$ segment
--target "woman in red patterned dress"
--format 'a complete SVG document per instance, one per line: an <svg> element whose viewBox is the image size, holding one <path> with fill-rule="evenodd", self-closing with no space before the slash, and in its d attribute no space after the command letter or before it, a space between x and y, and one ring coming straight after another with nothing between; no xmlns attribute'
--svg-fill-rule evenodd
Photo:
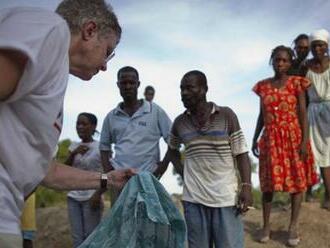
<svg viewBox="0 0 330 248"><path fill-rule="evenodd" d="M311 84L308 80L302 77L296 76L290 76L287 74L292 62L294 54L290 47L278 46L272 52L270 60L275 73L274 77L263 80L259 82L254 86L253 90L260 98L260 111L254 136L252 150L254 155L259 158L259 173L261 189L263 193L262 201L263 205L263 235L259 242L268 242L270 234L270 225L269 220L270 216L273 193L277 191L284 191L290 193L291 197L291 218L289 227L288 244L295 247L300 241L297 230L297 222L303 195L308 186L316 182L316 174L313 168L313 158L308 140L305 90ZM263 129L263 132L259 141L257 142L259 135Z"/></svg>

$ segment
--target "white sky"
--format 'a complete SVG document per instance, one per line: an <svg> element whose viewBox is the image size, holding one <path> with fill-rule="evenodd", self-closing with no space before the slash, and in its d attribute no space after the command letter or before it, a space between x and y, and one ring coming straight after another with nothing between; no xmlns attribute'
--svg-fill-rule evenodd
<svg viewBox="0 0 330 248"><path fill-rule="evenodd" d="M78 140L75 129L76 116L80 112L91 112L96 114L99 122L98 129L100 131L104 116L119 103L121 99L116 83L116 72L122 67L128 65L135 67L139 71L141 84L139 94L141 98L145 86L150 84L154 86L156 90L155 102L165 109L172 120L184 110L180 98L179 84L182 77L186 72L195 69L203 71L207 75L209 85L208 100L213 101L219 105L225 105L231 107L237 114L250 147L259 109L257 96L252 93L251 89L256 82L266 77L272 76L272 71L268 63L271 49L280 44L291 46L293 39L300 33L309 33L315 29L322 28L330 29L329 20L330 1L322 0L301 0L275 1L257 0L253 1L207 0L161 0L157 1L147 0L115 0L110 1L118 17L123 30L122 39L116 50L116 55L108 65L108 70L99 74L88 83L72 76L70 78L65 100L65 115L63 132L60 139L69 138L73 140ZM37 6L50 9L55 9L60 0L0 0L0 8L12 6ZM177 186L176 178L172 175L171 167L161 181L170 193L181 192L181 188ZM163 141L161 145L163 153L166 147ZM254 183L258 183L257 176L254 176Z"/></svg>

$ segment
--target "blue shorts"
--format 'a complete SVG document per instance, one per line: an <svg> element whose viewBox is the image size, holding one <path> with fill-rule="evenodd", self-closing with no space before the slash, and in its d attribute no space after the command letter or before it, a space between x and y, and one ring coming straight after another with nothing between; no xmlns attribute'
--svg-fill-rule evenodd
<svg viewBox="0 0 330 248"><path fill-rule="evenodd" d="M36 236L36 231L32 230L26 231L28 230L26 230L22 231L22 233L23 239L28 240L34 240Z"/></svg>
<svg viewBox="0 0 330 248"><path fill-rule="evenodd" d="M189 248L207 248L211 247L220 248L244 248L244 239L243 224L240 215L237 215L236 207L219 207L221 208L208 207L201 204L183 201L185 219L186 221L188 233L188 240Z"/></svg>

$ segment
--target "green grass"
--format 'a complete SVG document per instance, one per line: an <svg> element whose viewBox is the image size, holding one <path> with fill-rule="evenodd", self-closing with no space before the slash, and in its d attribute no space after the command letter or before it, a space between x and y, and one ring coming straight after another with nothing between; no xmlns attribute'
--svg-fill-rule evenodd
<svg viewBox="0 0 330 248"><path fill-rule="evenodd" d="M37 208L42 207L48 207L58 205L60 205L66 202L66 196L67 192L59 191L57 191L40 186L36 191L36 206Z"/></svg>
<svg viewBox="0 0 330 248"><path fill-rule="evenodd" d="M277 207L282 207L288 205L290 202L290 194L286 192L276 192L275 194L274 192L274 197L272 202L272 206L276 208ZM252 193L254 201L253 206L258 209L262 209L262 193L259 188L252 188ZM315 199L320 201L321 202L323 201L324 195L324 186L322 185L317 188L318 189L313 190L313 195Z"/></svg>

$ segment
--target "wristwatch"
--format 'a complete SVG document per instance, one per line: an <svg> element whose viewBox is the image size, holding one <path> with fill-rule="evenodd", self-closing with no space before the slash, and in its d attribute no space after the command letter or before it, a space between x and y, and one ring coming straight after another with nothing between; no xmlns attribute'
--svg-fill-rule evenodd
<svg viewBox="0 0 330 248"><path fill-rule="evenodd" d="M108 179L108 178L107 174L103 173L101 173L100 184L100 188L103 189L107 189Z"/></svg>

